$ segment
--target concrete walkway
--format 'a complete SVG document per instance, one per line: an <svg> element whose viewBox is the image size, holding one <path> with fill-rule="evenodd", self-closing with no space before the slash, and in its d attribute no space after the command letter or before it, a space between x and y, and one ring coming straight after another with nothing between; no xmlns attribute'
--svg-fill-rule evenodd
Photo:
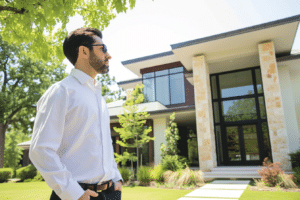
<svg viewBox="0 0 300 200"><path fill-rule="evenodd" d="M200 188L188 194L184 197L177 199L180 200L238 200L250 182L250 180L216 180L211 183L212 184L207 184Z"/></svg>

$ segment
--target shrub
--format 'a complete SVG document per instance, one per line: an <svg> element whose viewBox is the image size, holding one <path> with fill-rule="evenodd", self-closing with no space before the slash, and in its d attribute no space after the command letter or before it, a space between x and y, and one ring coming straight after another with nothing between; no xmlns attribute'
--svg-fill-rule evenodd
<svg viewBox="0 0 300 200"><path fill-rule="evenodd" d="M20 168L21 169L16 170L17 176L17 177L21 179L21 181L24 181L26 179L32 179L37 175L37 171L35 167L32 165L28 165L28 166Z"/></svg>
<svg viewBox="0 0 300 200"><path fill-rule="evenodd" d="M121 167L120 169L119 167L119 171L123 179L124 183L128 182L133 176L133 174L130 169L129 169L125 167Z"/></svg>
<svg viewBox="0 0 300 200"><path fill-rule="evenodd" d="M137 174L137 178L140 182L142 185L146 185L150 183L151 179L150 173L151 175L151 170L152 168L148 166L143 166L139 168Z"/></svg>
<svg viewBox="0 0 300 200"><path fill-rule="evenodd" d="M280 183L281 180L280 179L279 174L283 174L285 172L279 167L281 164L277 162L275 163L273 163L269 161L268 162L268 158L265 158L263 164L264 168L263 166L262 170L258 170L259 175L261 176L261 180L266 183L267 186L274 186Z"/></svg>
<svg viewBox="0 0 300 200"><path fill-rule="evenodd" d="M152 169L152 170L150 175L152 180L156 181L157 182L162 182L164 181L164 177L163 175L164 171L162 165L160 164L156 166Z"/></svg>
<svg viewBox="0 0 300 200"><path fill-rule="evenodd" d="M300 167L295 167L297 168L293 168L294 174L294 176L296 180L295 181L299 183L300 183Z"/></svg>
<svg viewBox="0 0 300 200"><path fill-rule="evenodd" d="M13 169L9 168L1 168L0 171L0 184L1 182L5 182L10 178L12 178L13 173Z"/></svg>
<svg viewBox="0 0 300 200"><path fill-rule="evenodd" d="M300 148L299 150L293 153L291 153L289 154L291 158L292 167L294 168L299 167L300 167Z"/></svg>
<svg viewBox="0 0 300 200"><path fill-rule="evenodd" d="M162 166L164 171L166 171L170 170L175 172L176 171L183 168L183 164L179 161L179 157L176 155L170 156L172 155L166 155L162 160Z"/></svg>
<svg viewBox="0 0 300 200"><path fill-rule="evenodd" d="M44 179L41 175L39 171L37 171L37 175L34 177L33 181L37 181L36 182L40 181L44 181ZM24 182L25 182L25 181L24 180Z"/></svg>

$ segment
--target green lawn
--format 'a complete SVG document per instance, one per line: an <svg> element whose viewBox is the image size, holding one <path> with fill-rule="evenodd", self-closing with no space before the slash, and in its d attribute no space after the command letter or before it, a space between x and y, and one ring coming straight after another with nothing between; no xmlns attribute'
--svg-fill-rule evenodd
<svg viewBox="0 0 300 200"><path fill-rule="evenodd" d="M257 200L255 199L262 200L299 200L300 198L300 192L291 192L273 191L255 191L249 190L249 186L244 192L240 198L239 200Z"/></svg>
<svg viewBox="0 0 300 200"><path fill-rule="evenodd" d="M0 183L0 200L21 200L49 200L50 196L52 190L49 188L45 182L30 182L28 183ZM189 193L194 190L184 190L164 189L152 188L137 186L135 187L123 187L122 192L122 200L133 200L137 199L150 200L176 200L181 197ZM239 200L257 200L255 199L264 200L300 200L300 193L292 192L285 192L277 191L273 192L267 191L253 191L246 189L243 194Z"/></svg>
<svg viewBox="0 0 300 200"><path fill-rule="evenodd" d="M30 182L28 183L0 183L0 200L21 200L19 199L26 200L49 200L52 191L45 182ZM156 200L176 200L181 197L189 193L194 190L183 190L165 189L151 188L145 187L138 186L134 187L122 187L122 200L132 200L136 199L151 200L155 199Z"/></svg>

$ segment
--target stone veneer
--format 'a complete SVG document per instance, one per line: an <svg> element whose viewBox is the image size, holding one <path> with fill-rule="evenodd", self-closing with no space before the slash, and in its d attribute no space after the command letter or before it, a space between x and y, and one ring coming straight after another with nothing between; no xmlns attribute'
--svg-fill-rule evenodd
<svg viewBox="0 0 300 200"><path fill-rule="evenodd" d="M291 169L291 164L289 158L288 142L285 122L284 118L284 114L278 75L277 63L276 61L274 44L272 41L264 43L258 45L263 85L265 100L268 122L269 132L272 152L273 162L280 162L283 169L287 170Z"/></svg>
<svg viewBox="0 0 300 200"><path fill-rule="evenodd" d="M213 122L213 116L211 94L210 79L208 66L203 55L193 57L193 65L194 87L195 99L196 115L197 135L198 145L198 149L199 161L200 169L204 171L210 171L211 168L216 167L217 163L216 158L215 142L215 138Z"/></svg>

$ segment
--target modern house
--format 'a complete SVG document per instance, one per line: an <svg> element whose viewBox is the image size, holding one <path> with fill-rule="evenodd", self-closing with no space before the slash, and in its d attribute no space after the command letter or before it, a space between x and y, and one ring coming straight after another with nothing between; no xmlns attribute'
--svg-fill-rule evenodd
<svg viewBox="0 0 300 200"><path fill-rule="evenodd" d="M265 157L269 157L274 162L280 162L283 169L290 170L291 166L288 154L300 149L300 52L291 52L300 19L300 15L291 17L229 32L171 45L172 51L151 55L122 62L125 67L137 75L137 79L117 83L129 93L138 84L144 83L145 103L138 105L150 113L146 126L152 126L151 136L156 136L155 140L144 146L141 152L143 164L157 164L161 161L160 152L160 143L166 143L165 132L170 115L175 111L180 138L178 146L181 155L186 157L194 166L208 172L219 167L236 166L261 166ZM120 137L112 128L119 126L117 115L121 113L124 100L108 103L111 120L111 129L115 152L121 153L125 150L114 142Z"/></svg>
<svg viewBox="0 0 300 200"><path fill-rule="evenodd" d="M280 162L283 169L290 170L291 166L288 154L300 149L300 51L294 55L291 51L300 20L300 15L225 33L171 45L171 51L125 61L121 63L139 77L137 79L119 82L119 86L130 92L138 84L144 83L145 103L141 104L151 114L147 123L153 127L151 135L156 137L155 141L149 144L144 151L148 153L148 157L143 155L143 162L157 164L161 161L160 152L160 143L166 143L164 134L170 114L175 113L181 139L178 145L181 154L189 159L204 171L210 171L219 166L261 166L265 157L269 157L274 162ZM121 111L123 102L119 101L109 105L112 127L119 125L117 116ZM117 134L112 129L112 135L118 139ZM120 152L119 147L115 151Z"/></svg>

